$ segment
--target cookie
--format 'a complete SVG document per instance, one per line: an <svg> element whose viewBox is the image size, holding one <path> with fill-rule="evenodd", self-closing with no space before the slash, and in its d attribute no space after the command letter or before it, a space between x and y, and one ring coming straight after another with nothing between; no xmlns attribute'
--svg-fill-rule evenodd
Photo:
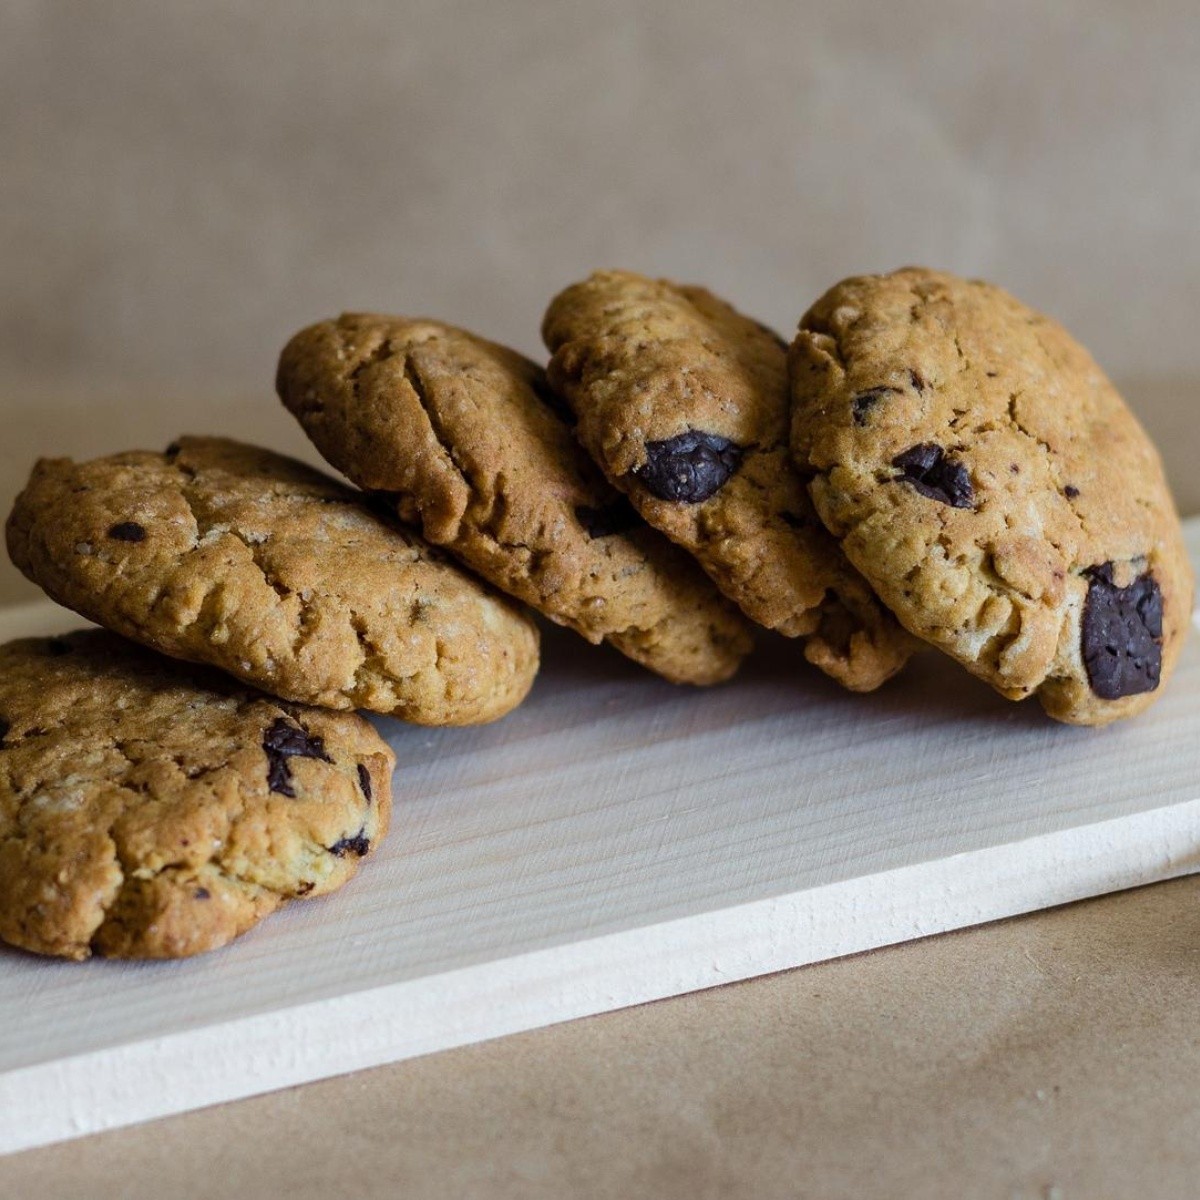
<svg viewBox="0 0 1200 1200"><path fill-rule="evenodd" d="M1180 527L1156 449L1092 358L1061 326L988 284L912 267L889 275L849 279L831 289L805 315L791 351L794 451L801 466L815 472L810 486L817 509L850 558L908 629L949 654L1012 700L1036 694L1050 716L1069 723L1100 724L1141 711L1160 693L1179 655L1190 617L1193 583Z"/></svg>
<svg viewBox="0 0 1200 1200"><path fill-rule="evenodd" d="M281 354L277 380L279 395L327 460L362 488L387 494L399 513L489 581L593 642L606 640L634 660L675 682L711 684L731 676L751 645L746 624L688 558L641 522L618 493L608 487L573 438L538 366L512 351L432 320L353 314L312 326L293 337Z"/></svg>
<svg viewBox="0 0 1200 1200"><path fill-rule="evenodd" d="M538 666L538 634L531 620L508 600L467 575L416 536L368 509L361 495L304 466L271 452L221 439L185 438L164 453L134 452L79 464L63 458L39 461L8 522L8 547L15 564L57 600L103 626L178 658L217 666L253 686L289 700L337 709L363 708L427 725L456 725L490 721L509 711L525 697Z"/></svg>
<svg viewBox="0 0 1200 1200"><path fill-rule="evenodd" d="M0 939L41 954L84 960L92 953L125 958L186 957L225 945L291 898L328 893L344 884L388 829L393 752L359 716L294 706L240 688L226 677L165 659L101 630L47 639L25 639L0 646Z"/></svg>
<svg viewBox="0 0 1200 1200"><path fill-rule="evenodd" d="M578 416L578 436L610 481L624 491L646 521L693 555L720 589L757 623L803 641L807 658L844 685L861 692L875 688L902 667L913 645L823 527L788 452L789 412L786 346L775 334L700 288L653 280L628 272L605 271L566 289L553 300L544 319L543 336L552 356L548 378Z"/></svg>

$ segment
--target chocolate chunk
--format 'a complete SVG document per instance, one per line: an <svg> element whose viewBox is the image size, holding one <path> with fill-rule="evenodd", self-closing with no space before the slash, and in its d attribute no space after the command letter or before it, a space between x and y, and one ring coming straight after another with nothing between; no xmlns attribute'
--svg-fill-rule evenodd
<svg viewBox="0 0 1200 1200"><path fill-rule="evenodd" d="M268 761L268 785L270 791L289 797L295 797L289 761L292 757L311 758L327 762L332 761L325 751L322 737L309 735L303 728L291 724L283 718L278 718L266 732L262 745Z"/></svg>
<svg viewBox="0 0 1200 1200"><path fill-rule="evenodd" d="M1065 497L1072 499L1078 497L1080 493L1078 488L1072 485L1066 485L1063 490Z"/></svg>
<svg viewBox="0 0 1200 1200"><path fill-rule="evenodd" d="M298 897L306 895L312 891L315 885L314 881L303 881L295 887L294 895Z"/></svg>
<svg viewBox="0 0 1200 1200"><path fill-rule="evenodd" d="M314 758L328 762L332 761L325 752L322 738L317 735L311 735L302 727L290 724L285 718L277 718L267 732L264 739L264 748L286 757L303 757Z"/></svg>
<svg viewBox="0 0 1200 1200"><path fill-rule="evenodd" d="M357 833L351 837L341 839L332 846L328 847L328 852L338 857L343 857L350 853L360 858L370 851L370 842L362 828Z"/></svg>
<svg viewBox="0 0 1200 1200"><path fill-rule="evenodd" d="M140 543L146 538L146 531L143 526L135 522L124 522L112 525L108 531L108 536L117 540L133 543Z"/></svg>
<svg viewBox="0 0 1200 1200"><path fill-rule="evenodd" d="M878 386L866 390L855 395L852 402L853 419L856 425L865 425L869 413L887 394L900 393L900 389L889 386Z"/></svg>
<svg viewBox="0 0 1200 1200"><path fill-rule="evenodd" d="M940 446L928 443L916 445L893 458L892 465L902 472L898 478L913 487L923 495L957 508L971 508L974 502L973 488L965 465L949 457Z"/></svg>
<svg viewBox="0 0 1200 1200"><path fill-rule="evenodd" d="M1143 573L1122 589L1113 582L1113 565L1110 561L1085 572L1090 582L1084 608L1081 632L1081 647L1088 680L1093 692L1102 699L1111 700L1155 690L1160 682L1162 652L1163 608L1161 589L1151 574Z"/></svg>
<svg viewBox="0 0 1200 1200"><path fill-rule="evenodd" d="M698 503L708 499L720 489L739 466L743 450L724 436L690 430L672 438L645 443L647 462L633 473L650 493L660 499L690 503Z"/></svg>
<svg viewBox="0 0 1200 1200"><path fill-rule="evenodd" d="M164 452L165 456L170 459L173 459L178 456L181 451L181 446L179 442L175 441L167 446Z"/></svg>
<svg viewBox="0 0 1200 1200"><path fill-rule="evenodd" d="M285 758L274 756L268 750L268 773L267 778L269 791L295 799L295 794L290 769Z"/></svg>
<svg viewBox="0 0 1200 1200"><path fill-rule="evenodd" d="M575 516L590 538L598 539L629 531L637 526L640 521L639 516L627 499L621 496L605 507L601 508L580 505L575 508Z"/></svg>
<svg viewBox="0 0 1200 1200"><path fill-rule="evenodd" d="M360 763L357 768L358 780L362 791L366 800L370 803L373 799L373 792L370 773L366 766Z"/></svg>
<svg viewBox="0 0 1200 1200"><path fill-rule="evenodd" d="M193 893L193 898L196 900L207 900L211 898L211 894L208 888L202 887L197 887Z"/></svg>
<svg viewBox="0 0 1200 1200"><path fill-rule="evenodd" d="M11 728L10 722L0 717L0 749L5 748L5 739Z"/></svg>

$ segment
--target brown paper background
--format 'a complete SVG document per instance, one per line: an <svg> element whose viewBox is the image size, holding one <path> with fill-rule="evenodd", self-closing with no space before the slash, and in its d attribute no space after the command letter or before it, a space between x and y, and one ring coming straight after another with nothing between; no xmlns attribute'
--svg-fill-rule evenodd
<svg viewBox="0 0 1200 1200"><path fill-rule="evenodd" d="M1200 1150L1200 878L1187 879L572 1023L0 1160L0 1192L6 1196L120 1200L130 1196L208 1198L242 1195L327 1200L331 1197L511 1197L523 1200L752 1197L756 1200L1001 1197L1005 1200L1195 1198Z"/></svg>
<svg viewBox="0 0 1200 1200"><path fill-rule="evenodd" d="M621 265L706 283L785 332L819 291L844 274L918 261L995 279L1061 319L1091 347L1159 439L1183 509L1200 512L1196 405L1200 375L1200 12L1192 0L842 4L699 0L347 3L8 0L0 17L0 505L7 505L37 453L97 454L212 429L308 454L270 394L275 354L294 327L346 307L432 313L536 353L539 315L554 290L596 266ZM630 1197L1195 1197L1200 1170L1200 881L1186 880L347 1077L0 1161L3 1197L429 1196ZM7 566L0 570L0 603L37 594Z"/></svg>

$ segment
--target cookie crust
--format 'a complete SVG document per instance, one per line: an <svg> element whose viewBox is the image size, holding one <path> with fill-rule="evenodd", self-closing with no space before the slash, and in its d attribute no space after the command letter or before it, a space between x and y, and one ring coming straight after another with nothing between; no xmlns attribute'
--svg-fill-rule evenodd
<svg viewBox="0 0 1200 1200"><path fill-rule="evenodd" d="M299 332L282 351L277 378L278 394L327 460L364 489L385 493L400 515L489 581L593 642L606 640L628 656L676 683L709 684L729 678L751 646L747 625L690 560L638 519L618 494L607 485L574 440L539 367L517 353L438 321L347 313Z"/></svg>
<svg viewBox="0 0 1200 1200"><path fill-rule="evenodd" d="M288 458L222 438L183 438L165 453L134 452L77 464L67 459L42 460L15 505L7 527L9 553L16 565L58 601L96 622L171 656L218 667L251 685L289 700L337 709L363 708L427 725L472 724L501 717L525 697L538 666L538 634L528 615L441 556L416 535L368 508L363 496Z"/></svg>
<svg viewBox="0 0 1200 1200"><path fill-rule="evenodd" d="M543 338L552 355L548 378L578 416L578 436L611 483L625 492L646 521L693 555L722 591L757 623L804 641L807 658L847 687L870 691L900 669L914 646L822 527L788 449L789 401L785 344L769 330L704 290L622 271L602 271L564 290L551 302L543 323Z"/></svg>
<svg viewBox="0 0 1200 1200"><path fill-rule="evenodd" d="M23 639L0 649L0 939L40 954L82 959L94 953L121 958L181 958L225 945L291 898L329 893L352 877L361 859L388 832L394 754L368 723L357 716L290 705L240 688L222 675L164 659L104 631L87 631L50 639Z"/></svg>
<svg viewBox="0 0 1200 1200"><path fill-rule="evenodd" d="M791 350L794 454L802 467L815 472L810 488L818 511L853 562L910 631L942 649L1012 700L1036 694L1050 716L1071 723L1097 725L1141 711L1159 694L1181 651L1191 611L1193 583L1181 529L1157 451L1091 356L1060 325L993 286L918 267L884 275L847 279L826 293L805 315Z"/></svg>

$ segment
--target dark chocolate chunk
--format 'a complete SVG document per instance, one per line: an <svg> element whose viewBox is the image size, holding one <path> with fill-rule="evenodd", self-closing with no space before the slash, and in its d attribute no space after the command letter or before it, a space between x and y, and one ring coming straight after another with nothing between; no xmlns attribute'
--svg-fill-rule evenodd
<svg viewBox="0 0 1200 1200"><path fill-rule="evenodd" d="M957 508L971 508L974 502L974 493L968 472L964 464L948 456L940 446L928 443L916 445L896 456L891 464L901 471L900 480L910 485L923 495Z"/></svg>
<svg viewBox="0 0 1200 1200"><path fill-rule="evenodd" d="M722 487L739 466L743 450L724 436L690 430L672 438L645 443L647 462L633 473L650 493L660 499L690 503L698 503L708 499Z"/></svg>
<svg viewBox="0 0 1200 1200"><path fill-rule="evenodd" d="M164 452L165 456L170 459L176 458L181 451L181 446L179 442L175 441L167 446Z"/></svg>
<svg viewBox="0 0 1200 1200"><path fill-rule="evenodd" d="M1093 692L1102 699L1111 700L1155 690L1159 684L1161 672L1163 620L1163 601L1158 583L1149 572L1142 574L1126 587L1117 587L1113 580L1112 562L1091 568L1086 574L1090 582L1084 608L1081 632L1081 648L1089 684Z"/></svg>
<svg viewBox="0 0 1200 1200"><path fill-rule="evenodd" d="M1077 487L1068 484L1063 488L1064 495L1068 498L1072 499L1078 497L1080 493Z"/></svg>
<svg viewBox="0 0 1200 1200"><path fill-rule="evenodd" d="M311 735L302 726L290 724L285 718L277 718L267 732L264 739L264 747L286 757L303 757L314 758L328 762L332 761L325 752L322 738L317 735Z"/></svg>
<svg viewBox="0 0 1200 1200"><path fill-rule="evenodd" d="M146 538L146 531L143 526L135 522L122 522L109 527L108 536L117 540L133 543L140 543Z"/></svg>
<svg viewBox="0 0 1200 1200"><path fill-rule="evenodd" d="M266 731L262 745L268 761L268 785L270 791L289 797L295 797L290 768L288 760L293 757L312 758L327 762L332 761L325 751L322 737L311 735L301 727L291 724L283 718L277 718L270 728Z"/></svg>
<svg viewBox="0 0 1200 1200"><path fill-rule="evenodd" d="M575 516L590 538L598 539L629 531L640 523L640 518L625 496L619 496L612 503L601 508L581 505L575 508Z"/></svg>
<svg viewBox="0 0 1200 1200"><path fill-rule="evenodd" d="M853 419L856 425L865 425L869 413L887 394L900 393L900 389L889 386L877 386L861 392L855 395L852 402Z"/></svg>
<svg viewBox="0 0 1200 1200"><path fill-rule="evenodd" d="M193 893L193 898L196 900L207 900L211 898L211 894L208 888L202 887L197 887Z"/></svg>
<svg viewBox="0 0 1200 1200"><path fill-rule="evenodd" d="M285 759L268 751L268 773L267 777L269 791L295 799L295 794L290 769Z"/></svg>
<svg viewBox="0 0 1200 1200"><path fill-rule="evenodd" d="M358 780L362 791L366 800L370 803L373 799L373 792L370 773L366 766L360 763L357 768Z"/></svg>
<svg viewBox="0 0 1200 1200"><path fill-rule="evenodd" d="M360 858L370 851L370 842L362 828L357 834L347 838L343 838L328 848L328 852L338 857L343 857L350 853Z"/></svg>

